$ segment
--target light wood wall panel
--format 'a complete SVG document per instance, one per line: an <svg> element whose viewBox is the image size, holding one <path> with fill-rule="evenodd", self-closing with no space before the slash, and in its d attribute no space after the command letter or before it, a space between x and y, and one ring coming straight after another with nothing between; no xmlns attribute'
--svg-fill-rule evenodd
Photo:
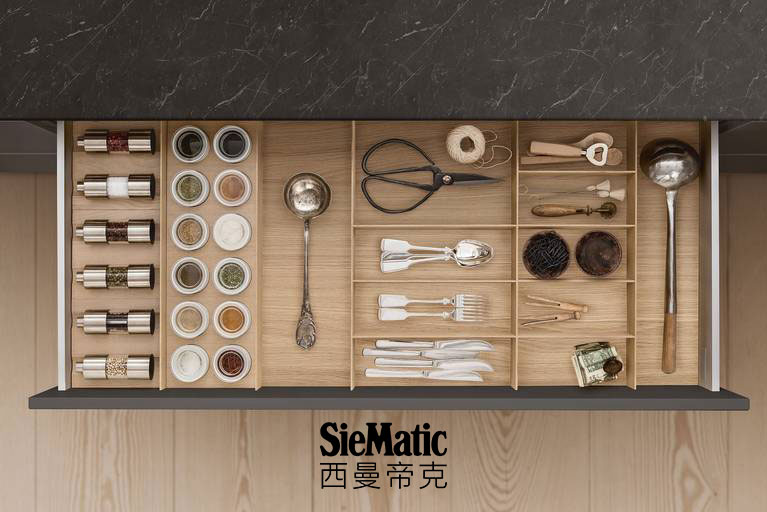
<svg viewBox="0 0 767 512"><path fill-rule="evenodd" d="M311 469L312 465L311 412L253 411L177 411L175 429L173 435L175 480L170 487L175 496L175 509L180 511L243 510L291 510L298 511L310 509L313 486Z"/></svg>
<svg viewBox="0 0 767 512"><path fill-rule="evenodd" d="M591 455L588 462L590 467L591 511L621 510L626 511L726 511L727 495L727 413L713 412L649 412L591 412Z"/></svg>
<svg viewBox="0 0 767 512"><path fill-rule="evenodd" d="M35 387L35 360L34 341L36 337L36 240L35 236L36 218L35 198L36 190L35 174L0 173L0 204L5 213L0 224L0 323L2 330L0 337L0 358L4 363L0 376L0 385L4 391L0 395L0 427L0 484L10 492L0 493L0 500L8 510L31 510L34 506L34 436L27 435L35 429L35 415L27 409L26 398Z"/></svg>
<svg viewBox="0 0 767 512"><path fill-rule="evenodd" d="M767 190L767 174L738 174L727 176L727 212L729 229L726 240L728 268L728 283L725 291L728 334L723 338L729 345L727 352L726 386L749 397L751 401L751 410L747 413L730 413L729 430L730 455L729 502L731 511L752 510L767 510L767 405L767 387L764 376L764 369L767 362L767 344L764 339L767 328L767 317L764 313L767 285L767 238L764 227L767 222L767 203L764 198Z"/></svg>

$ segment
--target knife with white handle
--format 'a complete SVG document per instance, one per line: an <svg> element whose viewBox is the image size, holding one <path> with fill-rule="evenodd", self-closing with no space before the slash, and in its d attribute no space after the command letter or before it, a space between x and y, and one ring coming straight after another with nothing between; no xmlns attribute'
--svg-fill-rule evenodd
<svg viewBox="0 0 767 512"><path fill-rule="evenodd" d="M441 349L459 350L480 351L493 351L494 349L492 344L486 341L469 339L460 339L456 340L432 341L409 341L387 340L376 340L376 348L428 349L432 349L436 350Z"/></svg>
<svg viewBox="0 0 767 512"><path fill-rule="evenodd" d="M489 371L493 371L493 367L485 361L473 359L435 360L403 359L379 357L375 359L375 365L379 367L399 367L422 368L432 368L444 370L458 370L474 372Z"/></svg>
<svg viewBox="0 0 767 512"><path fill-rule="evenodd" d="M379 349L367 347L363 349L363 356L382 357L399 357L414 358L418 357L441 360L446 359L471 359L478 357L478 352L474 351L466 351L442 349L443 350L397 350Z"/></svg>
<svg viewBox="0 0 767 512"><path fill-rule="evenodd" d="M365 369L365 377L400 378L420 378L440 380L460 381L483 382L481 375L475 372L448 370L402 370L371 368Z"/></svg>

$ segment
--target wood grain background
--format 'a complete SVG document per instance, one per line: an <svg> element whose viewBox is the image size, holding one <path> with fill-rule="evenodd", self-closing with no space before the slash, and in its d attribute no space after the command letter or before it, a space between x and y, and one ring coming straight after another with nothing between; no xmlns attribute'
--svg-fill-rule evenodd
<svg viewBox="0 0 767 512"><path fill-rule="evenodd" d="M471 510L664 511L668 510L767 511L767 435L767 387L763 385L762 369L767 360L767 345L763 341L767 318L761 311L767 280L767 259L751 257L767 250L767 210L762 191L767 189L767 175L722 175L723 252L725 320L723 379L727 387L751 397L750 413L675 412L541 412L473 411L460 412L334 411L303 412L99 411L28 411L27 396L55 385L55 177L50 174L0 174L0 255L0 356L6 364L0 378L0 510L17 511L318 510ZM360 426L369 421L392 421L395 427L427 422L449 431L447 489L356 491L319 490L318 428L326 419Z"/></svg>

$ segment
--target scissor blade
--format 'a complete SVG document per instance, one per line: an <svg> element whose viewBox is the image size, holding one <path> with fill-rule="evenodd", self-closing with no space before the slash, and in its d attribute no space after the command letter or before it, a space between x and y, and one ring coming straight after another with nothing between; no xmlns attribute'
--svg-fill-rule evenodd
<svg viewBox="0 0 767 512"><path fill-rule="evenodd" d="M453 179L453 185L476 185L497 183L504 180L485 176L480 174L466 173L449 174Z"/></svg>

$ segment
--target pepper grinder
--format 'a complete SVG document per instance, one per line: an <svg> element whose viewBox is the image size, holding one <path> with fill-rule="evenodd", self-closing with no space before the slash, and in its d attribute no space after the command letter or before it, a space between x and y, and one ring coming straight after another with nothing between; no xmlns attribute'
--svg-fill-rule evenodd
<svg viewBox="0 0 767 512"><path fill-rule="evenodd" d="M156 143L155 134L153 129L134 129L126 131L111 131L99 129L90 129L77 139L77 146L82 148L87 152L104 152L108 153L117 152L128 152L132 153L141 152L155 152Z"/></svg>
<svg viewBox="0 0 767 512"><path fill-rule="evenodd" d="M97 356L86 356L82 362L75 363L75 371L81 373L85 379L104 379L108 380L115 379L126 379L151 380L153 375L153 356L106 355L99 355Z"/></svg>
<svg viewBox="0 0 767 512"><path fill-rule="evenodd" d="M75 228L75 236L83 239L84 243L115 243L119 242L136 243L154 243L155 237L155 225L153 219L141 220L132 219L126 222L110 222L106 220L86 220L83 225Z"/></svg>
<svg viewBox="0 0 767 512"><path fill-rule="evenodd" d="M115 332L126 332L129 334L153 334L155 329L155 314L154 310L131 310L126 313L113 313L107 310L86 310L84 313L76 318L76 326L83 329L84 334L109 334Z"/></svg>
<svg viewBox="0 0 767 512"><path fill-rule="evenodd" d="M148 288L153 289L154 285L154 265L151 264L147 265L110 266L104 265L86 265L81 271L77 271L75 277L76 282L82 283L85 288Z"/></svg>

